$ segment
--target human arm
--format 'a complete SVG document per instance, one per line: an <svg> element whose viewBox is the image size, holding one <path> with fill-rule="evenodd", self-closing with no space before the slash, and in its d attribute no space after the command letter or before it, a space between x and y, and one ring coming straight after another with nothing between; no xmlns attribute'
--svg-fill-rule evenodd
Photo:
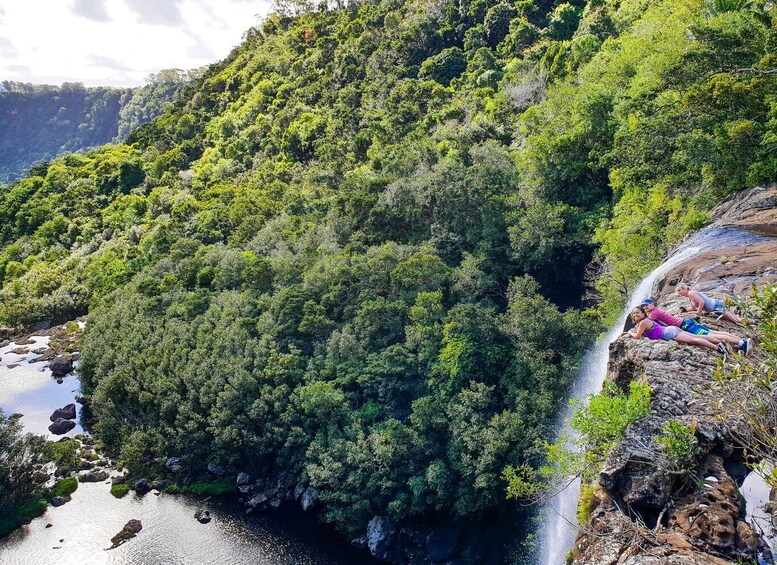
<svg viewBox="0 0 777 565"><path fill-rule="evenodd" d="M696 315L702 315L704 306L704 302L696 291L689 291L688 298L690 302L692 307L696 309Z"/></svg>
<svg viewBox="0 0 777 565"><path fill-rule="evenodd" d="M636 339L641 339L645 331L649 328L650 320L644 319L635 327L630 330L629 333L630 336Z"/></svg>

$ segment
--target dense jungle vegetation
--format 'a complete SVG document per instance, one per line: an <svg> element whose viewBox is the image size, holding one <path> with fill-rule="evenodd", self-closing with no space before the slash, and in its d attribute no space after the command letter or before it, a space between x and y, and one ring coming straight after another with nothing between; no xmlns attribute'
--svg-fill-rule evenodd
<svg viewBox="0 0 777 565"><path fill-rule="evenodd" d="M24 176L32 166L64 154L93 148L124 139L131 131L162 113L168 104L180 98L185 86L198 75L198 71L185 72L173 70L165 70L149 76L148 84L138 88L85 87L80 83L64 83L61 87L4 81L0 85L0 182L9 182Z"/></svg>
<svg viewBox="0 0 777 565"><path fill-rule="evenodd" d="M0 323L13 328L90 313L83 348L83 387L94 400L100 438L136 473L162 472L165 458L178 455L199 471L210 461L261 476L282 472L317 487L325 518L347 533L361 532L374 514L387 514L399 521L472 519L505 505L505 465L538 462L535 440L547 436L580 354L631 287L684 233L706 221L706 211L730 192L777 178L777 36L774 12L758 2L735 0L606 0L565 2L550 0L376 0L289 16L270 15L225 61L211 66L174 107L131 133L125 143L61 158L33 170L30 176L0 190Z"/></svg>

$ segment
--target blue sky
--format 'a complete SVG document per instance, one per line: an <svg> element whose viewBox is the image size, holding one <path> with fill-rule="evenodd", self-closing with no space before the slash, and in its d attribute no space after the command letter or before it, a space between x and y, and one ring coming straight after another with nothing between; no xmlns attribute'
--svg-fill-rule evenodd
<svg viewBox="0 0 777 565"><path fill-rule="evenodd" d="M148 75L167 68L191 69L220 60L240 41L243 33L269 11L269 0L0 0L0 80L7 80L58 85L64 82L81 82L88 86L104 85L133 86L144 84Z"/></svg>

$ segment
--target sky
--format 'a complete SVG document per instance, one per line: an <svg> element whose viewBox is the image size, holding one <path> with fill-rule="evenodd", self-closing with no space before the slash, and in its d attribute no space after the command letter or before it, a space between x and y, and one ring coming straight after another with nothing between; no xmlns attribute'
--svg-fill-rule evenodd
<svg viewBox="0 0 777 565"><path fill-rule="evenodd" d="M148 75L168 68L189 69L199 67L223 59L240 41L243 33L269 11L269 0L0 0L0 81L5 80L58 85L64 82L80 82L87 86L138 86L146 83Z"/></svg>

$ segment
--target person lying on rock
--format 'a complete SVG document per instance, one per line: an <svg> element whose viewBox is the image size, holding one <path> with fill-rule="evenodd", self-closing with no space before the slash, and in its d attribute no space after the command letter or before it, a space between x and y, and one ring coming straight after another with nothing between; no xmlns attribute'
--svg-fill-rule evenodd
<svg viewBox="0 0 777 565"><path fill-rule="evenodd" d="M725 346L720 342L716 344L704 337L693 335L675 326L662 326L653 320L649 319L644 307L640 305L634 308L631 313L631 317L636 326L628 333L635 339L645 338L655 340L674 340L681 343L696 345L715 350L725 355L726 351Z"/></svg>
<svg viewBox="0 0 777 565"><path fill-rule="evenodd" d="M729 332L714 330L704 325L689 317L681 318L675 316L655 306L652 299L646 298L641 303L649 319L659 323L661 326L674 326L693 335L702 336L709 341L716 344L722 342L729 343L738 347L744 356L748 354L751 348L751 344L749 339L745 339Z"/></svg>
<svg viewBox="0 0 777 565"><path fill-rule="evenodd" d="M698 291L690 289L688 285L684 283L679 283L676 288L676 293L680 296L688 298L692 309L695 309L697 315L701 315L705 312L709 312L718 317L718 319L722 318L728 320L737 324L741 324L741 319L727 308L722 300L710 298Z"/></svg>

